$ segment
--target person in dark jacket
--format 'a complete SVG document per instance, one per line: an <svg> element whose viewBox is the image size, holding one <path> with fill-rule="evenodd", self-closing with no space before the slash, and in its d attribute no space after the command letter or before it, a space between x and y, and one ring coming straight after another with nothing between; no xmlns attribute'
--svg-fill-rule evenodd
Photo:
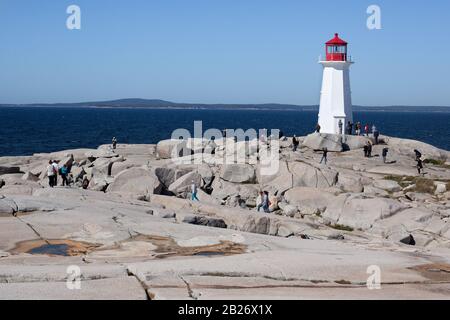
<svg viewBox="0 0 450 320"><path fill-rule="evenodd" d="M324 160L325 166L327 163L327 155L328 151L326 147L325 147L322 149L323 153L322 157L320 163L321 164Z"/></svg>
<svg viewBox="0 0 450 320"><path fill-rule="evenodd" d="M353 133L353 123L350 122L352 121L348 121L347 126L347 133L348 135L352 135Z"/></svg>
<svg viewBox="0 0 450 320"><path fill-rule="evenodd" d="M379 130L375 128L375 131L373 133L375 140L375 144L378 145L379 143Z"/></svg>
<svg viewBox="0 0 450 320"><path fill-rule="evenodd" d="M422 172L423 174L423 163L421 159L419 158L420 159L416 159L417 163L416 167L417 167L418 172L419 176Z"/></svg>
<svg viewBox="0 0 450 320"><path fill-rule="evenodd" d="M386 148L383 148L382 153L383 162L386 163L386 159L388 152L388 148L384 147Z"/></svg>
<svg viewBox="0 0 450 320"><path fill-rule="evenodd" d="M292 139L293 149L294 153L297 149L299 144L299 141L297 137L296 136L295 134Z"/></svg>
<svg viewBox="0 0 450 320"><path fill-rule="evenodd" d="M422 156L421 152L416 149L414 150L415 156L416 161L420 159Z"/></svg>

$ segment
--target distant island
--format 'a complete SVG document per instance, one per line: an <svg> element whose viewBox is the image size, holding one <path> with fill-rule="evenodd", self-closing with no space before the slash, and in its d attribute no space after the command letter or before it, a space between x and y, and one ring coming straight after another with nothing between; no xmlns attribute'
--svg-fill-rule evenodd
<svg viewBox="0 0 450 320"><path fill-rule="evenodd" d="M318 111L318 105L300 105L272 103L258 104L213 104L191 103L181 103L168 101L157 99L146 99L133 98L129 99L122 99L106 101L98 101L71 103L44 103L22 104L0 104L0 107L67 107L114 108L138 108L161 109L187 109L230 110L273 110L296 111ZM397 105L393 106L365 106L353 105L354 111L398 112L450 112L450 106L401 106Z"/></svg>

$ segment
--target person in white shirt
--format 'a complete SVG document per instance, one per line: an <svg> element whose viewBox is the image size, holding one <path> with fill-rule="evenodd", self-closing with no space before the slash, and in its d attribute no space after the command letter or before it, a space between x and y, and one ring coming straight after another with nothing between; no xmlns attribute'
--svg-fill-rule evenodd
<svg viewBox="0 0 450 320"><path fill-rule="evenodd" d="M53 188L55 186L54 179L56 175L55 172L52 160L51 161L50 159L49 164L47 167L47 174L49 181L49 186Z"/></svg>
<svg viewBox="0 0 450 320"><path fill-rule="evenodd" d="M54 169L54 185L55 186L57 186L57 182L58 178L59 167L56 161L54 159L52 165Z"/></svg>

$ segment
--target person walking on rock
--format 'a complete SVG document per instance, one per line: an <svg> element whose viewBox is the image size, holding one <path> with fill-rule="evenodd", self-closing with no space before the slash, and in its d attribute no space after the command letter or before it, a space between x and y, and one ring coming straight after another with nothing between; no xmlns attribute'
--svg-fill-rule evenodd
<svg viewBox="0 0 450 320"><path fill-rule="evenodd" d="M47 173L49 184L49 185L52 189L55 185L54 181L56 180L54 178L56 174L53 164L53 161L51 160L50 159L49 164L47 167Z"/></svg>
<svg viewBox="0 0 450 320"><path fill-rule="evenodd" d="M415 155L415 159L416 161L420 159L422 156L421 152L416 149L414 151Z"/></svg>
<svg viewBox="0 0 450 320"><path fill-rule="evenodd" d="M363 148L364 153L364 157L368 157L368 143L366 143Z"/></svg>
<svg viewBox="0 0 450 320"><path fill-rule="evenodd" d="M197 196L197 186L194 180L192 180L191 189L191 200L194 201L199 201L199 200Z"/></svg>
<svg viewBox="0 0 450 320"><path fill-rule="evenodd" d="M325 166L327 163L327 155L328 151L326 147L325 147L322 149L323 153L320 163L321 165L324 160Z"/></svg>
<svg viewBox="0 0 450 320"><path fill-rule="evenodd" d="M297 138L295 134L292 139L293 148L293 152L295 152L297 149L299 144L299 140Z"/></svg>
<svg viewBox="0 0 450 320"><path fill-rule="evenodd" d="M117 141L116 137L113 137L112 140L112 149L115 150L117 145Z"/></svg>
<svg viewBox="0 0 450 320"><path fill-rule="evenodd" d="M419 176L422 172L423 175L423 163L421 159L422 158L418 158L417 160L416 158L417 164L416 166L417 168Z"/></svg>
<svg viewBox="0 0 450 320"><path fill-rule="evenodd" d="M386 148L383 148L382 153L383 163L386 163L386 159L388 152L388 148L384 147Z"/></svg>

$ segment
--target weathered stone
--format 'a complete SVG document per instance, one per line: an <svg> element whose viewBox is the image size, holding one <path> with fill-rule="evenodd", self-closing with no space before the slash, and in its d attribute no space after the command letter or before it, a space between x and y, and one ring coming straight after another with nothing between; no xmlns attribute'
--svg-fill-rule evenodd
<svg viewBox="0 0 450 320"><path fill-rule="evenodd" d="M405 205L395 200L384 198L367 198L356 195L349 196L347 195L340 195L328 205L324 213L322 214L323 218L334 224L338 224L364 230L370 229L376 221L387 218L395 214L401 210L405 209Z"/></svg>
<svg viewBox="0 0 450 320"><path fill-rule="evenodd" d="M120 173L108 187L106 191L111 192L117 193L125 195L129 195L140 198L148 196L150 194L156 194L160 192L162 187L155 173L149 170L142 168L131 168Z"/></svg>
<svg viewBox="0 0 450 320"><path fill-rule="evenodd" d="M6 174L10 174L21 173L20 168L21 167L10 167L0 166L0 175Z"/></svg>
<svg viewBox="0 0 450 320"><path fill-rule="evenodd" d="M188 148L186 140L170 139L172 140L163 140L159 142L156 147L156 152L157 156L161 159L169 159L176 158L192 154L192 150Z"/></svg>
<svg viewBox="0 0 450 320"><path fill-rule="evenodd" d="M397 192L402 190L401 186L395 181L391 180L379 179L381 180L375 180L373 183L374 187L385 190L389 192Z"/></svg>
<svg viewBox="0 0 450 320"><path fill-rule="evenodd" d="M334 134L314 133L307 136L304 140L302 144L304 146L314 150L321 150L326 147L330 152L339 152L343 151L342 138L340 135Z"/></svg>
<svg viewBox="0 0 450 320"><path fill-rule="evenodd" d="M245 164L228 164L223 166L220 173L220 177L224 180L229 182L238 183L256 183L256 178L255 169L251 165Z"/></svg>
<svg viewBox="0 0 450 320"><path fill-rule="evenodd" d="M185 192L190 192L191 187L192 183L195 183L198 189L200 187L202 180L201 176L197 173L195 172L191 172L182 176L176 180L169 186L168 190L176 194L179 194Z"/></svg>

